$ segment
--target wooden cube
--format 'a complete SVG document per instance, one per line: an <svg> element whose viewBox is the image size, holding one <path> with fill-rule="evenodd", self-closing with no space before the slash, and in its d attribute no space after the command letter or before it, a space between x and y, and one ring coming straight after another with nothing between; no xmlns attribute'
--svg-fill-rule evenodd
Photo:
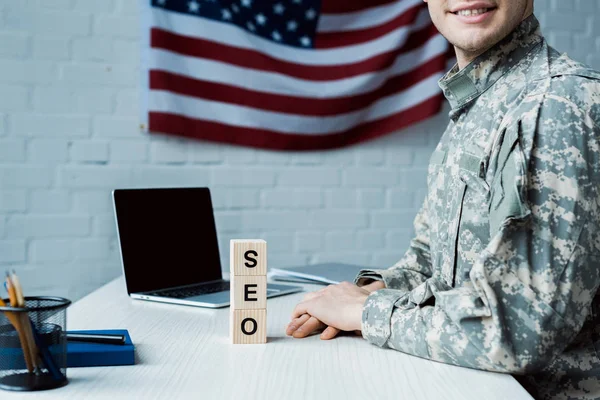
<svg viewBox="0 0 600 400"><path fill-rule="evenodd" d="M264 276L231 276L231 307L234 309L266 309L266 299L267 277L263 275Z"/></svg>
<svg viewBox="0 0 600 400"><path fill-rule="evenodd" d="M262 344L266 343L266 309L261 309L257 310L231 310L230 332L231 342L234 344Z"/></svg>
<svg viewBox="0 0 600 400"><path fill-rule="evenodd" d="M261 239L235 239L230 241L230 272L231 276L258 276L267 274L267 248L266 241Z"/></svg>

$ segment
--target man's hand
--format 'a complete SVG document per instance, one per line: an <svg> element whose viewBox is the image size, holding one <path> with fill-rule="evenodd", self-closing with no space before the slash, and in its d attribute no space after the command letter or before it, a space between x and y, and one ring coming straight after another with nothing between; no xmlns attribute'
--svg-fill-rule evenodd
<svg viewBox="0 0 600 400"><path fill-rule="evenodd" d="M299 339L326 328L321 334L321 339L326 340L332 339L342 330L354 330L359 335L362 315L362 308L369 293L379 289L385 288L385 283L381 281L375 281L360 288L353 284L347 282L337 285L333 285L316 292L308 293L294 311L291 322L286 328L286 334ZM311 313L309 309L315 310L322 317L320 318ZM325 318L333 323L324 323L321 318ZM352 325L357 325L356 329L349 329Z"/></svg>

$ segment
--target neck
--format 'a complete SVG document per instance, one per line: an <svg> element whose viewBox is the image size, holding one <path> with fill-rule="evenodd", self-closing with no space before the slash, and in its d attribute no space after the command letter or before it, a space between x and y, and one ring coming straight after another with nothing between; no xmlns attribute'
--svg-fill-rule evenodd
<svg viewBox="0 0 600 400"><path fill-rule="evenodd" d="M463 69L465 67L475 59L486 51L490 48L494 46L494 45L471 52L454 46L457 62L459 69ZM533 12L533 2L528 2L527 6L523 15L521 22L531 15Z"/></svg>

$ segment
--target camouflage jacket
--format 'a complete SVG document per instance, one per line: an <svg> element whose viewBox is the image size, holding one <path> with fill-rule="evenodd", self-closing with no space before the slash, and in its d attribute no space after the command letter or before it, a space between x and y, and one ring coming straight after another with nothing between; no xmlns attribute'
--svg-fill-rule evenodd
<svg viewBox="0 0 600 400"><path fill-rule="evenodd" d="M438 82L452 108L449 124L429 162L427 196L414 221L415 236L403 258L388 270L363 270L354 281L361 286L376 278L385 282L386 288L370 294L363 309L362 335L374 344L432 360L472 368L516 374L531 393L540 398L600 398L600 364L594 347L599 337L597 315L600 297L595 296L600 282L600 74L549 47L540 32L538 20L533 15L524 20L513 32L460 71L456 65Z"/></svg>

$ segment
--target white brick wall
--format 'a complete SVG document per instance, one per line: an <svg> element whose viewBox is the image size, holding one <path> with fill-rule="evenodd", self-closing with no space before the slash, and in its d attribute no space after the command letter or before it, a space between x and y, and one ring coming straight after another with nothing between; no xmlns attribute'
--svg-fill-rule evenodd
<svg viewBox="0 0 600 400"><path fill-rule="evenodd" d="M138 125L139 39L138 0L0 0L0 219L0 269L17 268L29 294L58 294L76 300L121 273L110 193L115 187L170 186L211 186L223 263L227 269L229 239L239 237L263 237L269 242L270 266L327 261L344 261L382 267L389 266L402 255L412 235L412 220L425 194L426 162L446 123L447 108L435 118L385 138L344 149L325 152L286 153L266 151L141 134ZM551 44L575 58L600 68L600 0L536 0L536 12Z"/></svg>

